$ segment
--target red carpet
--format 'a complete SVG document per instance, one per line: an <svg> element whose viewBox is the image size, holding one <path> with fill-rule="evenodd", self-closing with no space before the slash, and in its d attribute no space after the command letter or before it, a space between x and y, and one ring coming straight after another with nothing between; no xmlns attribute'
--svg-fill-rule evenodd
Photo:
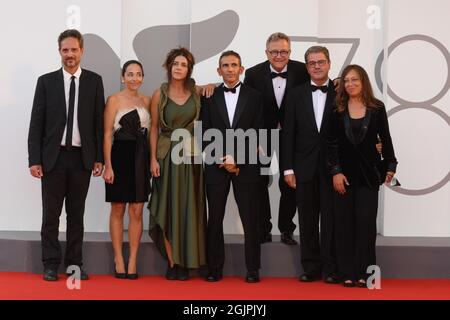
<svg viewBox="0 0 450 320"><path fill-rule="evenodd" d="M108 275L91 275L91 280L82 282L80 290L69 290L66 286L66 277L62 277L56 282L44 282L40 274L0 272L0 300L16 299L33 300L61 299L74 300L80 299L87 300L108 299L139 300L242 300L309 300L313 299L364 300L418 299L422 300L450 300L450 279L382 279L380 290L371 290L359 288L345 288L340 285L330 285L322 282L302 283L293 278L262 278L260 283L247 285L241 277L226 277L218 283L209 283L200 278L194 278L188 281L167 281L161 276L145 276L135 281L129 280L120 280Z"/></svg>

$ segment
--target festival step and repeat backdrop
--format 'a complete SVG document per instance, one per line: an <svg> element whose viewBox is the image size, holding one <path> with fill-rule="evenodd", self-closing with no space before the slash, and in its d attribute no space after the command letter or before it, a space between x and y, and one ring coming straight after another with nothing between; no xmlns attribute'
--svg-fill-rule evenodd
<svg viewBox="0 0 450 320"><path fill-rule="evenodd" d="M120 89L120 67L127 59L139 59L145 66L145 81L141 90L148 96L165 80L165 72L161 66L168 50L178 46L189 47L197 58L193 76L199 84L221 82L216 70L220 53L225 50L235 50L241 54L244 67L250 67L265 60L265 41L271 33L278 31L288 34L292 40L292 59L304 61L304 52L311 45L320 44L329 47L332 64L330 77L337 77L344 66L350 63L361 64L369 73L376 95L386 103L394 145L399 162L397 177L403 186L394 188L383 187L380 192L379 233L388 236L450 236L450 93L450 49L449 22L450 2L443 0L420 1L416 0L279 0L242 1L170 0L163 1L133 0L118 0L76 1L48 0L34 1L17 0L2 2L0 13L3 46L0 52L0 137L2 177L0 181L0 230L41 230L41 203L40 182L29 175L27 164L27 135L34 90L38 76L61 67L56 38L66 28L78 28L85 35L85 52L82 65L103 75L106 96ZM108 232L109 207L105 200L103 179L93 177L86 206L85 231ZM234 199L230 194L224 229L227 234L243 233ZM272 167L275 174L271 189L273 233L277 234L279 192L277 166L274 160ZM65 230L64 212L61 218L61 231ZM148 212L145 208L144 221L147 226Z"/></svg>

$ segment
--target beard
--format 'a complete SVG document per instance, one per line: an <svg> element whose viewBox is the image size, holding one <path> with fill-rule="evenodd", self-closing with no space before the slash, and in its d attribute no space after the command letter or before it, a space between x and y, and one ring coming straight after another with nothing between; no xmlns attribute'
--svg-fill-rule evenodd
<svg viewBox="0 0 450 320"><path fill-rule="evenodd" d="M63 61L63 64L67 67L73 67L77 65L78 64L76 60L77 59L67 59Z"/></svg>

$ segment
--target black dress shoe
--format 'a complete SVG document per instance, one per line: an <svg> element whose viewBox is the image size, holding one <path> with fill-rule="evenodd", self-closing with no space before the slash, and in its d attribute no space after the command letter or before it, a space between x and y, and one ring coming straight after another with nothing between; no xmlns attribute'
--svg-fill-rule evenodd
<svg viewBox="0 0 450 320"><path fill-rule="evenodd" d="M260 282L259 273L258 271L248 271L246 277L245 281L248 283L255 283Z"/></svg>
<svg viewBox="0 0 450 320"><path fill-rule="evenodd" d="M335 275L329 275L324 278L324 282L328 284L337 284L341 282L339 278Z"/></svg>
<svg viewBox="0 0 450 320"><path fill-rule="evenodd" d="M355 287L355 283L354 281L350 279L347 279L343 281L342 284L345 287Z"/></svg>
<svg viewBox="0 0 450 320"><path fill-rule="evenodd" d="M80 280L89 280L89 277L87 273L81 268L80 269ZM73 276L74 272L70 273L71 272L66 272L67 277Z"/></svg>
<svg viewBox="0 0 450 320"><path fill-rule="evenodd" d="M177 273L177 280L179 280L184 281L189 280L189 269L184 267L178 266Z"/></svg>
<svg viewBox="0 0 450 320"><path fill-rule="evenodd" d="M56 271L52 269L44 269L43 278L46 281L57 281L58 279L58 275Z"/></svg>
<svg viewBox="0 0 450 320"><path fill-rule="evenodd" d="M222 271L216 270L209 270L207 277L205 279L206 281L211 282L216 282L222 279L223 277Z"/></svg>
<svg viewBox="0 0 450 320"><path fill-rule="evenodd" d="M298 244L296 240L294 239L293 238L293 233L291 232L284 232L282 233L281 234L281 242L287 245L296 245Z"/></svg>
<svg viewBox="0 0 450 320"><path fill-rule="evenodd" d="M136 280L138 279L138 275L137 273L134 273L130 274L126 274L126 278L130 280Z"/></svg>
<svg viewBox="0 0 450 320"><path fill-rule="evenodd" d="M366 280L362 279L360 279L356 282L356 286L360 288L367 288L367 285Z"/></svg>
<svg viewBox="0 0 450 320"><path fill-rule="evenodd" d="M299 281L304 282L312 282L320 279L321 277L317 275L310 274L304 273L299 277Z"/></svg>
<svg viewBox="0 0 450 320"><path fill-rule="evenodd" d="M177 265L175 265L172 267L171 268L170 263L167 268L166 274L165 276L167 280L176 280L177 278Z"/></svg>
<svg viewBox="0 0 450 320"><path fill-rule="evenodd" d="M205 279L206 281L211 282L216 282L222 279L223 277L223 273L221 268L208 268L208 273Z"/></svg>
<svg viewBox="0 0 450 320"><path fill-rule="evenodd" d="M271 233L265 233L267 234L263 234L260 238L260 242L261 244L265 243L272 242L272 237Z"/></svg>

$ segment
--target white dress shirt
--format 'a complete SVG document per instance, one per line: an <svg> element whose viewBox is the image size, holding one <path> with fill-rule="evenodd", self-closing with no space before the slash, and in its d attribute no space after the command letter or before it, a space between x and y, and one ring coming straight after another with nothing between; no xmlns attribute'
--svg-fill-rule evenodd
<svg viewBox="0 0 450 320"><path fill-rule="evenodd" d="M314 111L315 120L317 127L318 131L320 132L321 125L323 117L327 95L327 93L325 93L320 90L316 90L315 92L312 92L313 105ZM328 86L329 80L322 86ZM311 85L313 85L318 86L312 81L311 80Z"/></svg>
<svg viewBox="0 0 450 320"><path fill-rule="evenodd" d="M314 113L315 120L317 127L317 128L320 133L320 129L323 117L327 95L327 93L325 93L320 90L316 90L315 92L312 92L312 96ZM286 176L287 175L294 174L294 171L291 169L289 169L284 171L284 175ZM324 85L328 86L329 82L329 80L323 85ZM318 86L312 81L311 80L311 85L315 85Z"/></svg>
<svg viewBox="0 0 450 320"><path fill-rule="evenodd" d="M236 89L236 93L228 92L224 92L225 101L227 109L228 117L230 122L230 126L232 126L235 113L236 109L236 107L240 91L241 85L239 85ZM224 84L225 87L229 88L225 83ZM234 86L235 88L236 86L239 82Z"/></svg>
<svg viewBox="0 0 450 320"><path fill-rule="evenodd" d="M72 142L72 146L76 146L81 147L81 139L78 124L78 116L77 118L78 110L79 81L80 77L82 71L80 66L77 71L73 74L75 83L75 93L74 110L73 121ZM66 137L67 123L69 103L69 96L71 80L72 75L63 68L64 89L65 93L66 105L66 124L62 138L61 145L65 147Z"/></svg>
<svg viewBox="0 0 450 320"><path fill-rule="evenodd" d="M280 77L276 77L272 79L273 87L276 100L278 107L280 108L283 98L285 92L287 79ZM271 72L280 73L273 68L271 64L270 67ZM286 65L281 72L286 72L287 70L287 65Z"/></svg>

